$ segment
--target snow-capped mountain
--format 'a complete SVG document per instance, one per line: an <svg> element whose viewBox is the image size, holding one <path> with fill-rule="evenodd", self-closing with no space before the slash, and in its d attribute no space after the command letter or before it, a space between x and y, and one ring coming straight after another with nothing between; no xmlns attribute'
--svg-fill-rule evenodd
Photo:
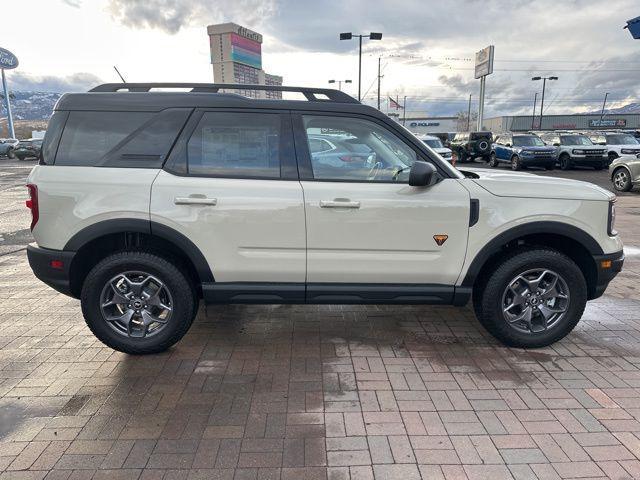
<svg viewBox="0 0 640 480"><path fill-rule="evenodd" d="M621 107L613 108L609 108L605 109L605 114L608 115L632 114L636 114L640 113L640 102L634 102ZM589 112L587 113L594 114L601 114L601 109L596 111Z"/></svg>
<svg viewBox="0 0 640 480"><path fill-rule="evenodd" d="M14 120L46 120L51 116L55 104L62 94L49 92L23 91L14 91L11 95L11 108ZM0 101L0 116L6 116L4 100Z"/></svg>

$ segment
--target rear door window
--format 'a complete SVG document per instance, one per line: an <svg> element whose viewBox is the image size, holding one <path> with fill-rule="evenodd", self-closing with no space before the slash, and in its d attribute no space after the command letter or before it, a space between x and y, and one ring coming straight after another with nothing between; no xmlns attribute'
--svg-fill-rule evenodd
<svg viewBox="0 0 640 480"><path fill-rule="evenodd" d="M276 113L205 112L192 134L187 145L187 168L189 174L238 178L266 178L276 179L281 177L281 157L283 149L282 116Z"/></svg>

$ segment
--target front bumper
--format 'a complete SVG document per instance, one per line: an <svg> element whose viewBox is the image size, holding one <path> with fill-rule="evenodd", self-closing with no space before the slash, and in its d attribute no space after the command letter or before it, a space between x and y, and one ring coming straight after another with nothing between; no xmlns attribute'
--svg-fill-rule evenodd
<svg viewBox="0 0 640 480"><path fill-rule="evenodd" d="M71 264L76 253L74 252L46 249L32 244L27 246L27 255L30 266L36 277L43 282L61 293L71 296L76 296L71 292L70 279L70 270Z"/></svg>
<svg viewBox="0 0 640 480"><path fill-rule="evenodd" d="M553 155L552 156L532 155L521 155L520 158L522 165L527 166L554 166L557 160L557 156Z"/></svg>
<svg viewBox="0 0 640 480"><path fill-rule="evenodd" d="M589 300L591 300L602 296L611 280L621 271L624 261L624 251L620 251L611 254L595 255L593 257L596 264L596 278L595 287L589 296Z"/></svg>
<svg viewBox="0 0 640 480"><path fill-rule="evenodd" d="M610 163L608 156L590 156L573 154L570 156L572 164L577 165L584 165L588 166L599 165L603 165L608 166Z"/></svg>

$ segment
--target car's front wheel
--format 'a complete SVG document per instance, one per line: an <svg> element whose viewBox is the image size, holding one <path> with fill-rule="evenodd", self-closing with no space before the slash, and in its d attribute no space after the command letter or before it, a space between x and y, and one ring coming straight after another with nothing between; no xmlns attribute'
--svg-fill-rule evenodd
<svg viewBox="0 0 640 480"><path fill-rule="evenodd" d="M98 338L109 347L130 354L156 353L167 349L183 337L194 319L197 309L194 287L180 267L164 258L151 253L136 251L124 251L109 256L101 261L89 273L84 282L81 295L81 306L87 325Z"/></svg>
<svg viewBox="0 0 640 480"><path fill-rule="evenodd" d="M624 167L618 167L613 173L612 179L614 188L618 191L626 192L630 190L632 186L631 177L628 171Z"/></svg>
<svg viewBox="0 0 640 480"><path fill-rule="evenodd" d="M512 170L517 171L521 170L522 168L522 166L520 158L516 155L514 155L511 159L511 166Z"/></svg>
<svg viewBox="0 0 640 480"><path fill-rule="evenodd" d="M7 152L7 157L10 159L15 159L16 157L15 153L13 148L9 148Z"/></svg>
<svg viewBox="0 0 640 480"><path fill-rule="evenodd" d="M560 154L559 160L560 168L563 170L569 170L571 167L571 160L569 155L565 153L564 152L561 156Z"/></svg>
<svg viewBox="0 0 640 480"><path fill-rule="evenodd" d="M498 167L498 161L495 153L491 153L489 161L489 166L493 168Z"/></svg>
<svg viewBox="0 0 640 480"><path fill-rule="evenodd" d="M547 346L565 337L575 326L582 316L587 300L587 287L585 279L580 269L569 257L553 249L539 248L530 248L513 252L497 264L474 289L474 305L478 319L487 330L505 344L515 347L534 348Z"/></svg>

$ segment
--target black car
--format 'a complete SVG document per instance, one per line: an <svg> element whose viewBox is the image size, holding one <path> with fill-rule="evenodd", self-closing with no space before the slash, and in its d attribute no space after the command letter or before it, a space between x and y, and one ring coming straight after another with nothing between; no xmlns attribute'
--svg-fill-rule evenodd
<svg viewBox="0 0 640 480"><path fill-rule="evenodd" d="M18 144L15 147L13 151L14 156L19 160L24 160L28 158L39 158L42 145L43 139L36 139L32 138L25 140L20 140Z"/></svg>
<svg viewBox="0 0 640 480"><path fill-rule="evenodd" d="M492 149L493 137L492 132L484 132L458 132L450 143L450 148L457 156L457 161L462 163L480 158L489 162Z"/></svg>

